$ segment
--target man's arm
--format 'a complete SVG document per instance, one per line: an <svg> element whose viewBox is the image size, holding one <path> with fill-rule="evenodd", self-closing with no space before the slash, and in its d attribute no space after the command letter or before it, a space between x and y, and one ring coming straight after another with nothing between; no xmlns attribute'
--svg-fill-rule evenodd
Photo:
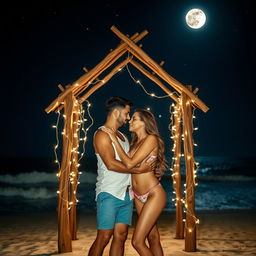
<svg viewBox="0 0 256 256"><path fill-rule="evenodd" d="M111 141L114 143L119 156L122 162L126 167L126 168L131 169L138 165L139 164L148 157L151 152L156 148L157 148L158 144L156 136L152 135L148 135L146 138L132 157L130 157L126 154L118 140L115 132L112 129L106 128L101 129L106 132L110 137Z"/></svg>
<svg viewBox="0 0 256 256"><path fill-rule="evenodd" d="M95 135L94 138L94 146L95 152L99 154L108 170L114 171L122 173L128 173L137 174L152 171L152 164L146 164L146 163L142 165L138 168L127 169L127 168L122 162L115 159L115 153L114 149L112 145L112 141L107 133L100 130L98 130Z"/></svg>

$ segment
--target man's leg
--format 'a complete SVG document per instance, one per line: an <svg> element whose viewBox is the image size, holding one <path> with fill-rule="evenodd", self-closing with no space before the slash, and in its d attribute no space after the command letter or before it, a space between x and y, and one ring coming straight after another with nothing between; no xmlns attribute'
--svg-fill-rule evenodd
<svg viewBox="0 0 256 256"><path fill-rule="evenodd" d="M112 256L123 256L124 254L124 248L125 242L127 238L128 232L128 224L118 223L116 224L115 225L114 232L109 255Z"/></svg>
<svg viewBox="0 0 256 256"><path fill-rule="evenodd" d="M88 256L100 256L102 255L105 248L109 242L110 239L113 233L113 229L108 229L104 230L98 230L97 232L97 236L91 247L89 251Z"/></svg>
<svg viewBox="0 0 256 256"><path fill-rule="evenodd" d="M102 192L98 195L97 200L97 236L89 251L89 256L101 256L110 239L113 234L114 230L116 215L115 198L111 195L107 193L103 192Z"/></svg>
<svg viewBox="0 0 256 256"><path fill-rule="evenodd" d="M130 197L128 192L127 191L125 198L125 200L121 200L117 199L117 204L119 207L116 217L116 223L114 228L113 239L111 245L110 252L110 256L123 256L124 254L124 245L127 238L128 232L128 226L131 225L132 220L133 208L133 200L130 200Z"/></svg>

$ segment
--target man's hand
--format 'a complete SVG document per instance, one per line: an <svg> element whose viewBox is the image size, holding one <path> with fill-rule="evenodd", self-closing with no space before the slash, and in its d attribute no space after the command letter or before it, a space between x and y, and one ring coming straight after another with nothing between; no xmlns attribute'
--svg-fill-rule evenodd
<svg viewBox="0 0 256 256"><path fill-rule="evenodd" d="M143 161L138 169L140 173L143 173L150 172L154 171L156 163L156 159L153 160L149 162L145 161Z"/></svg>

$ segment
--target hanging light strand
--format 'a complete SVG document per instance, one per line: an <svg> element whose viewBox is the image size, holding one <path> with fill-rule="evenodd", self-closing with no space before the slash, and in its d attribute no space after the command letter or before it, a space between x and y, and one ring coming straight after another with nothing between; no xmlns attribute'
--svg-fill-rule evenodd
<svg viewBox="0 0 256 256"><path fill-rule="evenodd" d="M81 129L85 137L81 140L83 141L82 145L83 151L78 159L77 164L77 170L80 165L79 162L82 158L85 152L85 145L87 137L87 134L89 130L94 123L94 121L90 113L89 109L91 105L88 100L86 100L87 104L87 113L91 121L90 125L86 128L84 126L84 122L88 120L84 118L84 112L82 104L79 107L78 113L74 111L73 111L72 115L76 114L75 113L79 115L78 121L77 122L78 128L75 132L74 135L75 139L76 137L80 138L81 131ZM77 193L77 185L80 183L79 178L82 173L78 171L77 178L77 184L74 188L74 192L73 190L74 196L74 201L70 201L63 198L62 193L64 191L68 188L64 187L61 191L59 190L58 189L57 193L62 201L63 199L68 205L68 209L70 210L71 209L73 205L77 204L78 200L76 195ZM59 164L59 172L55 175L59 178L64 172L66 172L69 166L65 166L67 167L61 171L61 168ZM69 182L74 185L74 179L76 175L74 172L71 172L69 176ZM73 154L80 154L79 149L79 148L81 144L79 139L77 148L73 148L72 151ZM52 126L56 129L56 133L58 135L58 130L60 113L58 111L58 116L57 120L56 125ZM71 144L73 143L73 138L69 138L69 137L65 135L65 128L62 133ZM54 147L55 151L56 161L57 162L59 163L57 153L57 151L56 151L58 147ZM70 165L75 162L75 158L68 164ZM56 136L57 144L58 145L59 144L59 140L57 135ZM64 120L66 117L64 114L63 116ZM79 102L75 102L76 105ZM74 121L73 124L75 124Z"/></svg>
<svg viewBox="0 0 256 256"><path fill-rule="evenodd" d="M54 147L55 163L58 164L58 170L60 170L60 164L58 159L57 150L59 146L59 139L58 128L60 116L60 111L58 111L58 114L56 124L52 126L55 130L56 145Z"/></svg>
<svg viewBox="0 0 256 256"><path fill-rule="evenodd" d="M140 85L143 90L147 95L152 97L155 98L161 99L162 98L168 98L170 97L169 94L168 94L161 96L156 95L153 91L153 93L148 92L145 88L145 87L141 82L141 81L137 79L132 75L128 65L128 62L125 66L130 76L135 83ZM176 91L171 94L177 94L175 95L179 96L177 92ZM130 57L130 54L128 50L128 57Z"/></svg>

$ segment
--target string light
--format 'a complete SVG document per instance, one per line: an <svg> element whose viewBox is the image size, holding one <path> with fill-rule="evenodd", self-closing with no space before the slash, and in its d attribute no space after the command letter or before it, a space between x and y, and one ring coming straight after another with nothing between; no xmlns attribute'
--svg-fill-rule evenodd
<svg viewBox="0 0 256 256"><path fill-rule="evenodd" d="M73 201L68 201L62 197L62 192L66 189L66 187L56 191L60 199L66 201L69 211L73 205L77 204L79 201L76 196L77 194L77 185L80 184L79 178L82 173L77 170L80 165L79 161L81 160L85 152L85 145L87 138L87 134L89 130L94 123L94 121L90 113L90 109L91 105L89 101L86 99L87 105L87 113L91 121L88 127L85 128L84 123L88 121L84 116L85 111L83 109L82 105L75 101L74 106L78 107L78 111L73 110L72 115L78 114L78 121L73 121L73 125L77 125L77 128L73 135L74 139L78 140L78 145L72 149L73 156L69 164L71 165L76 163L76 159L74 157L76 154L77 156L80 154L80 156L77 160L77 164L74 165L77 171L77 174L73 171L70 172L69 177L69 182L72 186L73 191ZM60 115L60 111L58 111L58 115L57 119L56 124L52 126L55 130L56 140L57 143L54 147L55 161L58 165L58 171L56 175L59 179L63 173L67 170L68 167L62 170L58 158L57 149L59 145L58 130ZM82 142L82 153L79 153L80 141ZM67 138L72 145L73 139L66 136L66 140ZM65 130L64 128L61 135L65 136ZM63 114L63 118L65 119L67 115ZM81 133L83 133L83 137L81 139Z"/></svg>
<svg viewBox="0 0 256 256"><path fill-rule="evenodd" d="M194 161L194 160L191 155L187 155L187 159L192 161L194 162L193 177L193 184L191 184L189 188L184 183L184 189L185 187L184 193L186 196L186 200L177 196L177 190L176 183L177 185L176 179L178 174L176 170L180 168L179 167L180 158L184 156L183 152L177 156L173 157L172 158L172 164L170 169L172 172L173 186L174 190L173 193L176 197L171 200L175 202L175 206L177 206L177 202L179 201L184 205L184 209L183 212L188 215L192 217L194 221L194 225L191 227L187 227L186 221L184 218L183 220L188 231L190 233L192 232L196 225L200 223L199 219L195 218L197 217L189 211L187 203L191 198L188 198L188 194L193 195L194 193L194 186L198 185L195 181L197 170L199 166L199 163ZM171 137L174 141L172 151L175 152L176 150L177 144L176 146L176 141L180 136L182 139L183 142L184 140L184 136L185 136L189 135L185 131L182 135L177 132L179 128L175 126L179 124L177 123L182 123L183 121L181 117L181 108L182 104L176 104L176 106L174 103L170 105L171 121L169 125L169 131L170 129L172 135ZM193 128L193 121L196 117L195 118L194 111L195 110L193 107L193 119L191 119L192 123L192 130L198 130L198 128ZM193 142L194 146L197 146L197 144ZM189 100L188 102L187 100L188 105L190 104ZM177 122L174 122L175 117ZM181 99L180 98L180 103L181 103Z"/></svg>
<svg viewBox="0 0 256 256"><path fill-rule="evenodd" d="M177 119L177 123L180 123L179 124L183 122L181 116L182 99L179 96L175 91L176 95L177 94L179 101L177 105L176 106L173 102L170 107L171 117L171 121L169 125L169 131L170 129L172 135L171 138L174 139L178 139L180 136L183 142L184 140L184 134L179 134L175 131L177 131L176 123L174 126L174 117L178 117ZM180 159L181 157L185 157L183 153L177 156L172 158L172 168L169 169L173 172L172 176L173 180L173 183L174 187L177 183L175 179L178 174L180 173L176 172L176 169L181 167L179 165ZM154 93L151 93L147 91L143 85L140 80L134 78L132 75L127 62L126 67L126 68L130 76L133 80L135 83L139 84L145 93L149 96L156 98L165 98L170 96L167 94L163 96L158 96ZM197 219L194 215L190 213L187 207L186 201L182 198L178 197L176 192L174 190L173 192L176 196L177 197L171 201L175 201L175 206L177 206L177 202L179 201L184 205L186 210L184 210L185 213L189 215L195 220L195 224L199 224L199 219ZM193 179L194 179L193 185L198 185L195 181L196 173L198 166L198 164L195 164ZM192 101L188 100L186 103L186 106L190 106L191 102L194 103L193 99ZM187 192L190 188L186 187L186 184L183 185L186 189L183 194L187 194ZM174 141L172 151L175 152L176 147L175 140ZM193 119L195 119L196 118L193 111L192 120L192 128L193 126ZM192 156L188 155L186 159L191 160ZM189 228L188 232L192 232L193 228ZM196 128L193 128L193 130L198 130L197 126ZM188 136L187 132L185 132L185 136ZM193 143L195 147L198 144L194 143ZM149 106L147 109L150 110ZM173 107L173 111L171 110ZM176 190L176 188L173 189ZM185 199L188 200L188 198Z"/></svg>
<svg viewBox="0 0 256 256"><path fill-rule="evenodd" d="M91 105L86 99L87 105L87 111L88 115L91 120L91 124L86 128L84 126L84 122L88 121L84 117L84 111L80 105L78 125L77 134L73 134L75 138L81 138L78 140L83 142L82 147L82 153L79 153L78 149L79 147L79 141L78 144L78 148L73 149L73 153L81 156L78 159L76 169L80 166L79 162L83 156L85 152L85 144L87 140L87 134L90 128L94 122L89 110ZM171 121L169 125L169 129L172 135L171 138L174 139L178 139L180 136L184 141L184 134L178 134L177 133L177 127L173 124L174 117L177 117L181 112L182 100L177 92L174 92L178 97L179 102L175 105L173 102L170 107L171 117ZM161 96L156 95L154 92L148 92L145 88L141 81L133 77L127 63L125 67L133 81L139 85L148 96L155 98L166 98L171 96L168 94ZM169 169L172 171L173 184L176 185L176 178L179 174L175 169L180 168L179 163L181 157L185 157L183 153L177 156L172 158L172 168ZM176 196L176 198L171 200L175 201L175 206L179 200L186 208L184 212L189 215L195 220L195 224L199 224L199 220L192 214L188 211L186 202L188 200L190 199L186 197L186 201L181 197L181 198L178 197L176 192L174 190L173 192ZM194 170L193 174L194 180L194 185L198 185L195 181L196 173L199 164L194 161ZM105 83L105 81L99 79L95 82L89 81L85 86L96 84L100 82ZM75 173L70 173L70 183L72 184L76 175ZM70 210L73 204L78 202L78 200L75 196L75 202L67 202ZM55 161L59 164L56 151L58 147L59 141L57 140L55 151L56 160ZM185 104L190 107L191 102L194 103L194 100L188 100ZM183 184L187 191L184 191L185 195L189 189L193 189L195 187L187 188L185 184ZM79 175L83 173L78 171L77 184L79 184ZM172 150L175 153L176 145L174 142ZM58 126L58 120L54 129L55 127L57 135ZM182 123L182 119L180 116L178 119L178 123ZM121 72L123 68L119 68L116 72ZM191 160L192 156L187 156L187 160ZM61 173L60 170L56 175L60 177ZM188 231L192 233L193 228L189 228ZM76 197L76 189L72 192ZM194 130L198 130L198 126L192 129ZM60 196L62 191L57 191ZM192 116L194 120L195 118L194 112ZM65 135L65 130L63 130L62 134ZM84 137L80 136L82 131ZM64 114L63 116L64 120L66 117ZM197 146L196 142L193 146ZM76 83L75 86L79 86ZM192 128L193 126L193 120L192 122ZM62 170L63 173L66 170ZM149 106L147 109L150 110ZM187 132L185 134L187 137ZM75 162L75 159L72 160ZM63 102L60 104L64 104ZM173 107L173 111L171 110ZM129 58L129 51L128 56ZM161 117L161 115L158 116ZM59 121L59 115L58 119Z"/></svg>
<svg viewBox="0 0 256 256"><path fill-rule="evenodd" d="M154 98L158 98L158 99L170 97L170 95L168 94L162 96L158 96L153 92L151 92L151 93L146 90L144 86L141 82L141 81L135 78L134 77L131 73L130 68L129 70L128 62L125 66L130 76L135 83L139 84L145 93L149 96ZM179 96L177 92L173 92L175 93L172 93L172 95L175 94L178 96ZM128 59L130 56L130 54L128 50Z"/></svg>

